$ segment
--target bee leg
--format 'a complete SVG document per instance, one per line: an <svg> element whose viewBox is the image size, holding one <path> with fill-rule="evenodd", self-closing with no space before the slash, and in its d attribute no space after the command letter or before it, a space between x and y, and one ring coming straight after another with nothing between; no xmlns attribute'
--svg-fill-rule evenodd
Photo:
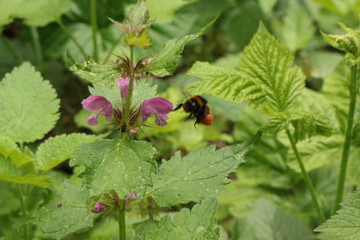
<svg viewBox="0 0 360 240"><path fill-rule="evenodd" d="M182 103L180 104L174 109L171 111L175 111L179 109L184 105Z"/></svg>
<svg viewBox="0 0 360 240"><path fill-rule="evenodd" d="M192 112L186 119L185 121L187 121L194 116L193 115Z"/></svg>

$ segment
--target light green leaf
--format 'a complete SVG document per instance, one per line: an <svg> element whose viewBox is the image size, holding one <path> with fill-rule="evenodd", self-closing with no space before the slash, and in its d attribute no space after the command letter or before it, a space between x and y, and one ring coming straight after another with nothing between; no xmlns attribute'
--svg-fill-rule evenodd
<svg viewBox="0 0 360 240"><path fill-rule="evenodd" d="M53 198L43 206L39 208L35 223L42 232L47 236L53 239L61 239L67 235L73 233L82 229L92 227L94 214L88 209L86 204L88 197L88 193L80 191L80 186L71 185L69 182L65 182L63 188L57 190Z"/></svg>
<svg viewBox="0 0 360 240"><path fill-rule="evenodd" d="M14 192L11 186L11 185L5 182L0 182L0 193L1 191L0 205L2 206L0 209L0 216L11 214L11 212L14 212L20 209L20 202L18 198L19 197L18 194L17 195L15 190Z"/></svg>
<svg viewBox="0 0 360 240"><path fill-rule="evenodd" d="M25 154L23 154L15 143L9 139L5 137L1 137L0 135L0 154L2 154L5 158L7 157L11 158L11 160L16 166L20 166L28 162L32 161L30 157Z"/></svg>
<svg viewBox="0 0 360 240"><path fill-rule="evenodd" d="M99 116L98 120L99 122L99 124L95 126L92 126L87 123L87 119L90 115L93 112L83 109L82 109L76 114L74 119L77 126L80 127L87 128L94 132L95 133L99 133L105 130L110 126L108 122L104 116Z"/></svg>
<svg viewBox="0 0 360 240"><path fill-rule="evenodd" d="M211 145L190 153L186 157L181 157L179 151L169 160L162 163L157 174L152 175L153 187L147 190L147 194L150 194L160 206L165 207L173 206L182 203L197 202L207 198L219 195L223 189L223 185L227 184L230 180L226 177L231 173L234 172L243 161L244 156L253 148L252 142L247 142L243 144L226 147L219 150L215 151L215 147ZM257 141L261 135L257 135L252 141Z"/></svg>
<svg viewBox="0 0 360 240"><path fill-rule="evenodd" d="M101 96L105 98L111 103L113 107L117 106L120 108L122 101L120 93L120 87L115 84L110 87L107 85L103 85L93 84L93 86L91 87L89 87L89 91L91 94L92 95Z"/></svg>
<svg viewBox="0 0 360 240"><path fill-rule="evenodd" d="M49 182L47 177L40 177L32 175L28 175L22 176L17 173L17 170L15 165L11 160L9 157L4 157L1 153L0 156L0 180L21 184L29 184L43 187L44 186L48 186L52 184Z"/></svg>
<svg viewBox="0 0 360 240"><path fill-rule="evenodd" d="M282 112L291 107L294 101L304 87L305 83L305 78L298 66L292 66L294 58L290 52L278 43L274 37L270 34L261 23L258 30L250 43L244 50L240 60L240 71L244 74L250 77L253 82L252 84L261 89L263 96L264 108L271 111Z"/></svg>
<svg viewBox="0 0 360 240"><path fill-rule="evenodd" d="M350 182L355 185L360 186L360 166L359 162L360 156L360 149L358 146L357 148L353 148L350 150L349 165L347 173L347 177Z"/></svg>
<svg viewBox="0 0 360 240"><path fill-rule="evenodd" d="M187 74L190 75L195 76L201 79L201 81L197 81L189 85L187 89L192 95L211 94L218 98L228 101L238 102L247 101L255 102L262 101L258 99L263 97L261 90L252 84L248 77L243 74L239 71L235 69L230 68L213 66L208 63L204 62L196 62Z"/></svg>
<svg viewBox="0 0 360 240"><path fill-rule="evenodd" d="M295 51L299 49L305 48L310 40L313 36L315 31L313 23L311 18L308 14L306 10L295 0L291 0L288 4L286 15L283 21L283 25L282 29L281 36L283 40L292 51Z"/></svg>
<svg viewBox="0 0 360 240"><path fill-rule="evenodd" d="M0 0L0 10L1 8L0 17L0 27L11 22L16 18L20 18L25 20L25 24L33 26L44 26L51 22L56 21L61 15L69 10L71 5L71 0L30 0L32 1L24 0L14 0L10 1L4 0Z"/></svg>
<svg viewBox="0 0 360 240"><path fill-rule="evenodd" d="M166 0L147 0L145 4L149 7L150 16L155 19L155 23L160 24L171 22L175 17L175 11L187 4L191 3L191 1L179 0L174 0L170 1Z"/></svg>
<svg viewBox="0 0 360 240"><path fill-rule="evenodd" d="M65 134L50 138L40 145L36 153L36 162L40 170L48 171L64 161L70 158L75 153L75 149L82 144L93 142L100 137L93 135L89 135L77 133L67 135Z"/></svg>
<svg viewBox="0 0 360 240"><path fill-rule="evenodd" d="M293 66L293 57L290 52L279 44L261 23L257 32L243 52L240 59L240 71L232 69L211 66L206 63L196 63L188 74L201 78L202 80L191 84L187 89L193 94L197 94L208 93L222 99L238 102L246 101L253 106L266 113L283 112L291 107L305 85L304 76L299 67Z"/></svg>
<svg viewBox="0 0 360 240"><path fill-rule="evenodd" d="M327 233L335 236L343 240L355 240L360 239L360 190L352 194L345 202L341 203L341 209L333 216L324 223L319 226L315 231Z"/></svg>
<svg viewBox="0 0 360 240"><path fill-rule="evenodd" d="M0 131L2 135L16 142L32 142L43 137L54 125L58 117L59 101L56 97L55 91L51 86L48 81L44 81L40 75L30 64L26 62L19 67L15 68L10 74L6 74L4 78L0 83Z"/></svg>
<svg viewBox="0 0 360 240"><path fill-rule="evenodd" d="M314 239L311 232L310 228L307 226L297 218L286 211L278 207L274 204L266 200L260 199L256 204L255 208L249 215L246 221L246 226L245 231L242 232L242 236L245 240L248 233L256 238L249 238L255 240L310 240Z"/></svg>
<svg viewBox="0 0 360 240"><path fill-rule="evenodd" d="M114 84L116 80L120 77L120 70L118 66L114 64L101 65L90 59L81 63L76 63L68 53L68 59L70 66L70 70L83 79L90 82L94 84L103 85L107 86L111 88Z"/></svg>
<svg viewBox="0 0 360 240"><path fill-rule="evenodd" d="M121 197L128 196L133 190L140 199L143 195L145 190L151 183L150 173L156 169L156 163L153 158L156 151L149 142L131 140L123 138L119 140L99 140L93 143L83 145L78 148L79 151L73 156L70 162L71 166L85 166L84 171L80 173L79 177L81 177L86 188L91 189L94 195L102 194L114 190Z"/></svg>
<svg viewBox="0 0 360 240"><path fill-rule="evenodd" d="M204 34L209 27L217 20L214 19L197 33L186 36L179 39L177 38L171 40L166 42L163 48L156 54L149 58L147 68L145 68L145 71L149 72L159 77L163 77L172 74L175 70L177 66L177 63L186 44L191 41L199 37Z"/></svg>
<svg viewBox="0 0 360 240"><path fill-rule="evenodd" d="M191 211L185 208L178 213L174 214L173 219L169 216L163 217L157 225L152 225L146 235L146 240L161 240L165 239L180 240L187 240L191 239L202 240L217 240L219 237L219 230L216 226L216 221L214 218L216 207L216 199L207 199L201 203L194 206Z"/></svg>
<svg viewBox="0 0 360 240"><path fill-rule="evenodd" d="M152 79L150 78L143 78L138 81L137 82L133 91L132 100L132 104L133 106L137 106L141 105L144 100L156 97L158 96L157 89L157 85L153 83Z"/></svg>

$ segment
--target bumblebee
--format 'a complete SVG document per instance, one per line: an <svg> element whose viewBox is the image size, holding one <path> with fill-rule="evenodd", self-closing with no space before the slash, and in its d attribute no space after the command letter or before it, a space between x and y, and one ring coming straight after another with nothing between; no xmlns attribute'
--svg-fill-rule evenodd
<svg viewBox="0 0 360 240"><path fill-rule="evenodd" d="M195 124L197 124L201 123L205 125L212 125L213 116L210 110L210 108L206 100L200 96L192 96L184 103L178 105L173 111L175 111L183 107L184 111L190 114L187 119L187 120L191 118L191 117L195 117L196 121Z"/></svg>

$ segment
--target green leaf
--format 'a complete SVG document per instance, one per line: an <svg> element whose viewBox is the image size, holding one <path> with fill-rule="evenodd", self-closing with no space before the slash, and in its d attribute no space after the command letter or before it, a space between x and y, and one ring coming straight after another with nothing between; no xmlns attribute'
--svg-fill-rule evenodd
<svg viewBox="0 0 360 240"><path fill-rule="evenodd" d="M349 165L347 175L347 177L351 183L355 185L360 186L360 165L358 161L359 161L360 157L360 148L358 147L356 148L351 149L350 154L349 161Z"/></svg>
<svg viewBox="0 0 360 240"><path fill-rule="evenodd" d="M244 156L253 148L252 142L248 142L243 144L226 147L219 150L215 151L215 146L210 145L193 152L184 157L180 157L180 152L178 152L169 160L162 163L157 174L152 175L153 186L148 190L147 194L150 194L160 206L165 207L173 206L182 203L197 202L207 198L219 195L223 189L223 185L227 184L230 180L226 177L231 173L234 172L243 161ZM261 135L257 135L254 140L256 142Z"/></svg>
<svg viewBox="0 0 360 240"><path fill-rule="evenodd" d="M121 197L128 196L133 190L141 200L145 190L151 183L150 173L156 170L156 163L152 157L157 151L147 142L130 140L123 138L119 140L99 140L93 143L86 144L79 147L77 152L72 158L70 162L71 166L85 166L85 170L78 175L82 178L86 188L91 189L94 195L102 194L114 190Z"/></svg>
<svg viewBox="0 0 360 240"><path fill-rule="evenodd" d="M49 182L47 177L40 177L32 175L28 175L22 176L17 173L17 170L15 165L11 160L9 157L4 157L1 153L0 156L0 180L21 184L29 184L43 187L44 186L48 186L52 184Z"/></svg>
<svg viewBox="0 0 360 240"><path fill-rule="evenodd" d="M315 31L315 29L311 18L306 11L297 1L293 0L289 2L287 10L286 15L283 21L284 23L282 29L281 36L283 40L292 51L295 51L306 47L313 36Z"/></svg>
<svg viewBox="0 0 360 240"><path fill-rule="evenodd" d="M152 225L146 235L146 240L168 239L179 240L187 240L191 239L202 240L217 240L219 237L219 229L215 227L216 221L214 218L216 206L216 199L208 199L199 204L194 206L191 211L188 209L183 209L178 213L174 214L173 219L169 216L163 217L157 225Z"/></svg>
<svg viewBox="0 0 360 240"><path fill-rule="evenodd" d="M259 0L259 4L262 10L265 14L270 14L273 8L277 2L277 0Z"/></svg>
<svg viewBox="0 0 360 240"><path fill-rule="evenodd" d="M7 138L3 137L0 136L0 154L2 154L5 158L7 157L11 158L11 160L16 166L20 166L28 162L32 161L30 157L25 154L22 153L16 144L16 143Z"/></svg>
<svg viewBox="0 0 360 240"><path fill-rule="evenodd" d="M64 161L70 158L75 153L75 149L82 144L93 142L100 137L93 135L89 135L77 133L67 135L65 134L50 138L40 145L36 153L36 162L40 170L48 171Z"/></svg>
<svg viewBox="0 0 360 240"><path fill-rule="evenodd" d="M16 194L16 191L13 191L12 186L9 184L5 182L0 182L0 193L1 191L0 205L2 206L0 209L0 216L7 215L20 209L20 202L18 198L19 196L20 195Z"/></svg>
<svg viewBox="0 0 360 240"><path fill-rule="evenodd" d="M19 67L15 68L10 74L6 74L4 78L0 83L0 131L2 135L16 142L32 142L43 137L54 125L59 116L57 112L59 108L59 101L56 97L55 91L51 86L48 81L44 81L40 75L30 64L26 62Z"/></svg>
<svg viewBox="0 0 360 240"><path fill-rule="evenodd" d="M308 227L302 222L297 218L286 211L278 207L274 204L266 200L260 199L256 204L255 208L249 215L246 221L246 225L245 229L242 233L242 237L246 237L249 234L255 236L250 240L312 240L313 238L310 228Z"/></svg>
<svg viewBox="0 0 360 240"><path fill-rule="evenodd" d="M68 182L65 182L63 188L57 190L51 200L39 208L35 222L39 229L47 236L53 239L61 239L67 235L73 233L82 229L92 227L94 214L87 207L88 193L80 191L80 186L72 185Z"/></svg>
<svg viewBox="0 0 360 240"><path fill-rule="evenodd" d="M16 18L20 18L25 20L25 24L33 26L44 26L51 22L56 21L61 15L69 10L71 6L71 0L34 0L30 1L26 0L11 0L13 1L0 0L0 27L11 22ZM41 11L38 10L41 9Z"/></svg>
<svg viewBox="0 0 360 240"><path fill-rule="evenodd" d="M148 63L149 63L145 69L145 71L149 72L159 77L163 77L172 74L175 70L177 66L177 63L186 44L191 41L199 37L204 34L209 27L215 22L217 18L216 18L199 31L198 33L189 35L181 38L180 39L176 38L166 42L163 48L156 54L149 58Z"/></svg>
<svg viewBox="0 0 360 240"><path fill-rule="evenodd" d="M186 73L189 75L195 76L203 80L197 81L189 85L187 89L192 95L211 94L218 98L228 101L238 102L246 101L257 102L259 98L263 98L263 96L260 89L253 85L247 76L246 76L239 71L235 69L230 68L213 66L208 63L200 62L196 62L191 69Z"/></svg>
<svg viewBox="0 0 360 240"><path fill-rule="evenodd" d="M116 80L120 77L120 70L117 65L113 64L102 65L95 62L94 60L90 59L81 63L76 63L72 60L70 55L68 53L68 57L70 66L70 70L83 79L94 84L103 85L107 86L111 88L114 84Z"/></svg>
<svg viewBox="0 0 360 240"><path fill-rule="evenodd" d="M158 96L157 87L157 85L153 83L153 82L152 78L143 78L136 82L136 83L135 87L133 91L132 98L132 106L137 106L141 105L144 100L156 97Z"/></svg>
<svg viewBox="0 0 360 240"><path fill-rule="evenodd" d="M360 238L360 190L352 194L345 202L341 203L342 208L333 216L324 223L314 230L320 232L329 233L327 234L333 235L343 240L355 240Z"/></svg>
<svg viewBox="0 0 360 240"><path fill-rule="evenodd" d="M232 69L212 66L206 63L197 63L190 69L189 74L203 79L188 86L188 90L193 94L197 94L208 93L222 99L237 102L246 101L251 105L268 114L275 112L283 112L291 107L305 85L304 77L299 67L293 66L293 56L288 50L281 46L261 23L257 32L243 52L240 59L240 71Z"/></svg>
<svg viewBox="0 0 360 240"><path fill-rule="evenodd" d="M282 112L291 107L294 101L304 87L305 83L305 78L299 67L293 65L294 58L290 51L279 44L276 40L266 29L261 23L258 30L250 43L244 50L240 59L240 69L242 73L250 77L256 87L260 88L263 94L264 109L280 112Z"/></svg>

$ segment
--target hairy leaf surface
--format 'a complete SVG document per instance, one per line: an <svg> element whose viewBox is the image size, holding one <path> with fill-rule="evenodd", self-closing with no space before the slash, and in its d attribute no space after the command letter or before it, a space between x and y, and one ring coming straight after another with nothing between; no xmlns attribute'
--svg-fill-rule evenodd
<svg viewBox="0 0 360 240"><path fill-rule="evenodd" d="M350 196L346 201L341 204L342 208L333 216L324 223L319 226L316 231L327 233L335 236L343 240L356 240L360 238L360 191L357 191Z"/></svg>
<svg viewBox="0 0 360 240"><path fill-rule="evenodd" d="M145 190L151 183L150 173L156 170L156 163L153 158L156 151L149 142L141 141L136 141L123 138L120 140L99 140L95 142L83 145L78 148L79 151L72 157L70 164L74 166L84 165L86 169L78 175L83 178L83 182L86 188L92 190L93 194L96 195L115 190L120 197L128 196L131 192L135 192L137 196L141 198Z"/></svg>
<svg viewBox="0 0 360 240"><path fill-rule="evenodd" d="M63 188L57 190L51 200L41 207L38 212L35 223L44 234L53 239L61 239L67 235L82 229L92 227L94 214L87 207L86 202L88 198L88 193L80 191L80 186L73 185L66 181Z"/></svg>
<svg viewBox="0 0 360 240"><path fill-rule="evenodd" d="M8 157L12 159L11 160L16 166L20 166L32 160L31 159L31 158L25 154L21 152L16 143L7 138L3 137L0 136L0 155L1 153L4 157Z"/></svg>
<svg viewBox="0 0 360 240"><path fill-rule="evenodd" d="M193 239L200 240L215 240L219 239L219 229L215 227L216 221L214 217L216 209L216 199L207 199L201 203L194 206L191 211L185 208L180 211L179 213L175 213L173 217L167 216L163 217L158 224L152 225L146 235L146 240L166 240L164 239L183 240Z"/></svg>
<svg viewBox="0 0 360 240"><path fill-rule="evenodd" d="M193 202L197 202L207 198L219 195L223 189L223 185L230 181L227 177L230 173L234 172L243 161L244 157L254 146L248 142L243 144L226 147L216 151L214 146L207 146L190 153L186 157L181 157L179 151L169 160L162 163L157 174L152 174L153 186L147 191L160 206L167 207L182 203ZM257 139L261 136L257 135Z"/></svg>
<svg viewBox="0 0 360 240"><path fill-rule="evenodd" d="M54 125L59 116L58 114L59 104L55 91L51 86L48 81L44 81L38 72L27 62L16 68L10 73L6 74L4 78L0 83L0 129L1 135L7 137L16 142L32 142L43 137Z"/></svg>
<svg viewBox="0 0 360 240"><path fill-rule="evenodd" d="M75 149L82 144L89 143L95 141L98 137L94 135L89 135L77 133L66 135L67 134L61 135L47 139L44 143L40 145L36 153L36 162L41 170L47 171L53 168L64 161L70 158L75 153Z"/></svg>

